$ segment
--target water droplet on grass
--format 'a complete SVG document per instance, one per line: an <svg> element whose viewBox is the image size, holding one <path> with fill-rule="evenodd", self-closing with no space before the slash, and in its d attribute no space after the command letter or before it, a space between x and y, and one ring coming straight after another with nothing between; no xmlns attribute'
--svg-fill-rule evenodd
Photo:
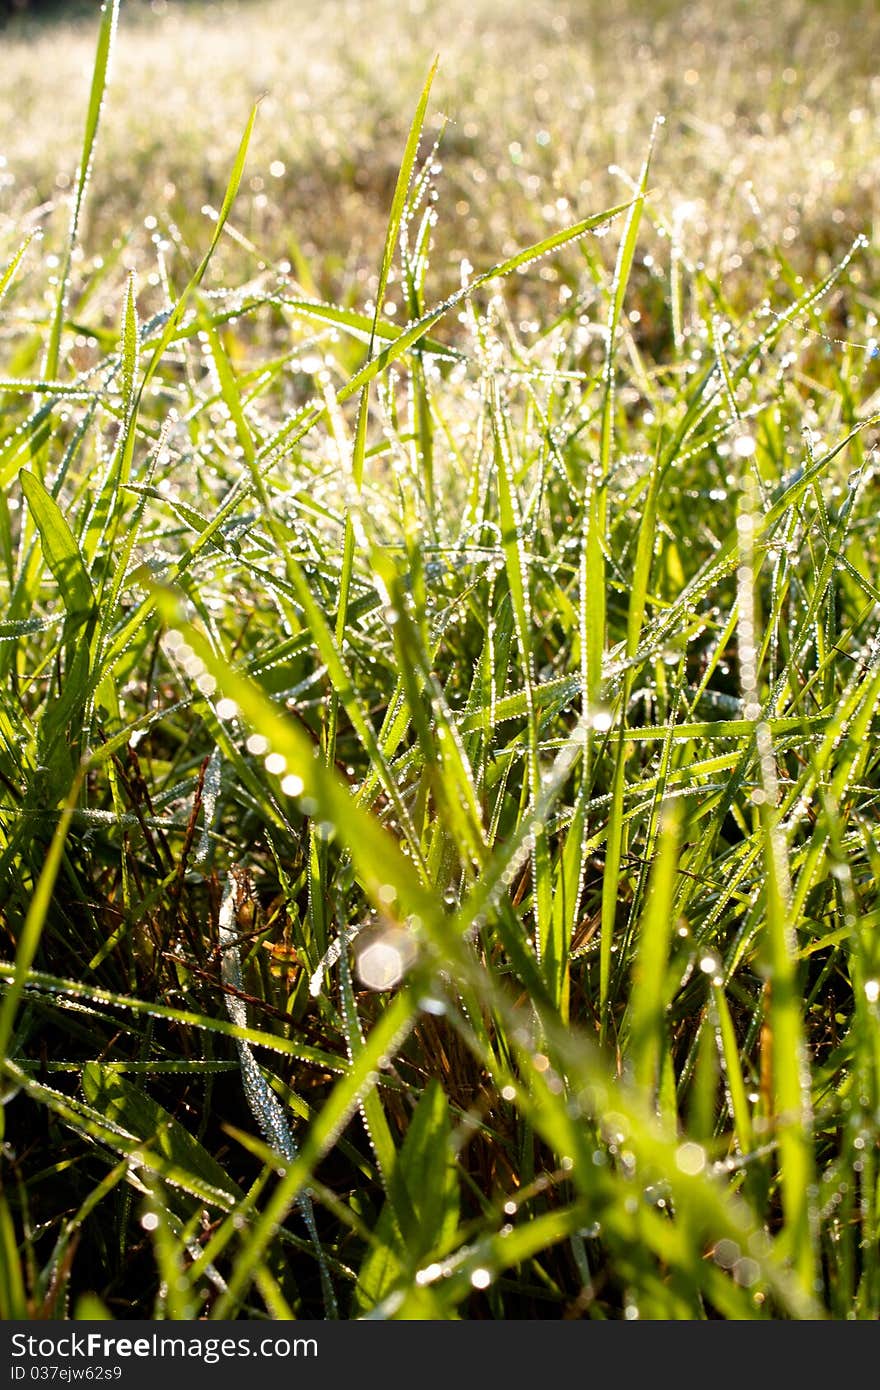
<svg viewBox="0 0 880 1390"><path fill-rule="evenodd" d="M415 959L416 947L410 935L400 928L391 928L371 935L369 939L356 947L356 966L359 979L369 989L384 991L392 988L399 983Z"/></svg>
<svg viewBox="0 0 880 1390"><path fill-rule="evenodd" d="M704 1170L706 1165L706 1153L702 1146L689 1140L680 1145L676 1151L676 1165L681 1172L689 1176L696 1176Z"/></svg>
<svg viewBox="0 0 880 1390"><path fill-rule="evenodd" d="M733 1267L733 1276L737 1284L746 1287L750 1287L756 1283L760 1277L760 1266L755 1260L745 1257L736 1261Z"/></svg>
<svg viewBox="0 0 880 1390"><path fill-rule="evenodd" d="M756 442L751 435L742 434L735 439L732 446L732 452L735 457L742 459L751 457L756 452Z"/></svg>
<svg viewBox="0 0 880 1390"><path fill-rule="evenodd" d="M730 1269L735 1265L740 1256L740 1248L736 1242L728 1239L722 1239L716 1245L713 1252L713 1257L715 1261L721 1268Z"/></svg>

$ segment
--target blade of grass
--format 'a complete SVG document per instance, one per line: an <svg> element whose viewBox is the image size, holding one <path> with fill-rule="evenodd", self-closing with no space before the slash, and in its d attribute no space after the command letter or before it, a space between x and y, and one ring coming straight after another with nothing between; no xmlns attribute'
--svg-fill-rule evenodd
<svg viewBox="0 0 880 1390"><path fill-rule="evenodd" d="M73 201L66 253L59 276L55 307L44 361L43 378L50 381L58 376L61 340L67 307L72 263L78 237L80 219L90 176L100 118L106 87L114 38L118 17L120 0L109 0L102 7L81 158Z"/></svg>

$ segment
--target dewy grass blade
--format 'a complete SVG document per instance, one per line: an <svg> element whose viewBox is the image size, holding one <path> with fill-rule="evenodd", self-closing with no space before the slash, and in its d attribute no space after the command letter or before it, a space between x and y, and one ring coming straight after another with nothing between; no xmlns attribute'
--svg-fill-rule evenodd
<svg viewBox="0 0 880 1390"><path fill-rule="evenodd" d="M722 984L713 984L715 1006L717 1011L726 1085L738 1149L742 1157L751 1154L754 1148L754 1134L750 1107L739 1052L735 1026Z"/></svg>
<svg viewBox="0 0 880 1390"><path fill-rule="evenodd" d="M268 1144L290 1164L296 1159L298 1151L284 1109L267 1083L248 1043L239 1037L236 1042L243 1085L248 1103ZM243 901L243 881L238 866L233 865L230 869L218 917L218 931L221 950L221 971L223 983L227 986L226 1005L231 1022L243 1030L247 1025L246 1007L242 998L243 984L238 944L239 929L237 919L238 910ZM331 1319L338 1316L338 1306L328 1266L316 1227L312 1202L306 1189L299 1196L298 1200L306 1227L315 1250L321 1276L326 1316Z"/></svg>
<svg viewBox="0 0 880 1390"><path fill-rule="evenodd" d="M394 1222L398 1230L406 1237L411 1236L416 1229L416 1219L410 1194L402 1180L398 1159L398 1152L378 1088L372 1087L365 1092L359 1102L359 1107ZM343 1022L350 1063L354 1067L365 1046L365 1040L355 1000L352 977L345 951L340 954L340 988Z"/></svg>
<svg viewBox="0 0 880 1390"><path fill-rule="evenodd" d="M356 395L366 383L372 380L412 347L421 342L434 325L473 296L479 289L497 279L504 279L521 269L604 226L632 206L630 200L593 215L549 236L491 267L429 311L415 323L410 325L351 378L336 394L340 402ZM260 449L260 461L273 458L283 446L292 444L304 437L325 414L325 407L307 406L284 424Z"/></svg>
<svg viewBox="0 0 880 1390"><path fill-rule="evenodd" d="M660 1077L660 1062L665 1020L668 957L673 927L673 903L680 837L680 809L675 802L663 809L658 850L644 912L639 926L633 971L627 1053L634 1081L650 1101L655 1096Z"/></svg>
<svg viewBox="0 0 880 1390"><path fill-rule="evenodd" d="M72 207L67 249L61 272L59 276L55 307L45 357L43 375L47 381L56 378L59 370L60 348L67 306L71 269L78 236L80 218L91 171L99 122L105 94L113 43L121 0L108 0L102 8L82 152Z"/></svg>
<svg viewBox="0 0 880 1390"><path fill-rule="evenodd" d="M191 298L200 286L218 244L241 183L248 149L256 120L258 104L254 104L239 145L221 207L217 215L213 233L207 250L177 300L154 347L141 381L128 410L128 417L119 464L119 482L124 485L129 479L136 436L136 427L141 406L145 393L153 380L166 350L180 326Z"/></svg>
<svg viewBox="0 0 880 1390"><path fill-rule="evenodd" d="M609 295L608 320L606 330L603 390L598 468L595 475L588 483L587 529L584 535L586 580L591 596L587 634L587 669L586 698L595 705L601 700L602 660L605 648L606 617L605 610L605 548L607 541L607 485L612 462L615 401L614 379L618 329L633 261L647 188L648 173L658 125L656 120L636 193L629 208L620 245Z"/></svg>
<svg viewBox="0 0 880 1390"><path fill-rule="evenodd" d="M400 326L388 319L360 313L353 309L330 303L315 301L290 299L284 296L271 296L265 301L270 304L278 303L293 315L329 324L345 331L358 340L368 344L381 340L384 345L389 345L399 336ZM423 351L432 356L449 361L461 361L462 352L435 339L425 338L422 343ZM215 315L212 323L219 327L220 317Z"/></svg>
<svg viewBox="0 0 880 1390"><path fill-rule="evenodd" d="M385 237L368 350L368 365L373 356L377 329L382 310L394 253L404 215L432 84L439 60L435 59L422 91L411 126L397 180ZM335 637L340 650L344 647L355 552L355 531L350 508L346 513ZM370 382L369 377L361 388L351 459L352 483L358 499L363 485ZM335 757L338 708L338 701L335 691L331 703L326 740L327 760L331 765Z"/></svg>
<svg viewBox="0 0 880 1390"><path fill-rule="evenodd" d="M82 621L95 610L95 597L90 578L85 568L80 550L60 507L35 474L22 470L19 479L40 536L44 558L58 584L61 596L71 619Z"/></svg>
<svg viewBox="0 0 880 1390"><path fill-rule="evenodd" d="M467 300L483 285L512 274L516 271L605 225L632 205L626 202L598 213L546 238L490 268L408 328L353 376L337 394L339 402L352 398L365 385L416 344L421 342L434 324ZM263 469L271 468L284 447L290 448L309 433L325 415L326 407L310 405L299 411L268 439L259 450L258 461ZM247 485L243 476L232 487L227 497L188 551L172 567L166 582L173 583L187 570L245 498ZM154 602L151 595L140 603L104 654L105 664L115 662L142 625ZM160 357L165 345L164 337L155 351ZM0 481L3 458L0 452Z"/></svg>
<svg viewBox="0 0 880 1390"><path fill-rule="evenodd" d="M123 1009L137 1015L166 1021L172 1024L245 1042L284 1055L298 1058L330 1071L342 1071L342 1064L334 1054L310 1046L298 1040L252 1028L240 1027L226 1020L141 998L122 994L29 968L23 977L25 991L72 999L77 1012L82 1011L82 1001ZM0 961L0 979L13 983L16 977L15 964Z"/></svg>
<svg viewBox="0 0 880 1390"><path fill-rule="evenodd" d="M532 645L533 624L530 591L531 585L522 532L523 526L516 498L514 461L508 423L497 383L493 381L490 398L493 422L502 546L518 644L527 722L527 752L530 800L531 804L527 811L534 878L533 895L537 948L552 997L561 1003L567 989L568 942L553 933L554 924L562 926L552 910L552 882L546 826L538 814L542 783L538 747L538 728L533 691L535 679Z"/></svg>
<svg viewBox="0 0 880 1390"><path fill-rule="evenodd" d="M380 319L392 263L405 210L425 119L431 87L439 64L439 56L434 61L424 84L411 125L398 175L385 237L376 295L374 317L371 335L371 350Z"/></svg>
<svg viewBox="0 0 880 1390"><path fill-rule="evenodd" d="M411 1028L415 1004L403 990L392 1000L365 1042L364 1048L345 1076L340 1078L303 1140L299 1155L288 1168L245 1240L230 1281L228 1294L219 1299L212 1312L213 1318L223 1318L234 1301L248 1286L278 1228L305 1187L316 1164L333 1143L357 1107L364 1094L376 1084L380 1062L393 1054Z"/></svg>
<svg viewBox="0 0 880 1390"><path fill-rule="evenodd" d="M164 1157L173 1165L176 1174L186 1174L196 1185L202 1183L224 1195L230 1205L243 1196L242 1191L223 1168L187 1128L147 1095L142 1088L125 1080L115 1068L88 1062L82 1070L83 1094L88 1104L106 1120L121 1128L136 1141L149 1145L156 1143Z"/></svg>
<svg viewBox="0 0 880 1390"><path fill-rule="evenodd" d="M45 1106L75 1132L128 1158L130 1170L144 1169L158 1174L192 1197L222 1211L228 1211L234 1207L238 1197L225 1178L221 1187L217 1187L178 1162L174 1149L167 1151L167 1135L159 1128L144 1136L131 1133L124 1124L106 1116L93 1107L50 1087L19 1070L13 1061L7 1061L4 1066L8 1078L19 1083L28 1096Z"/></svg>
<svg viewBox="0 0 880 1390"><path fill-rule="evenodd" d="M764 953L768 969L769 1013L772 1083L772 1118L778 1139L785 1242L805 1293L811 1296L816 1286L815 1212L812 1132L813 1120L797 978L797 944L791 921L791 889L788 848L776 811L780 798L776 758L769 726L762 716L758 679L757 614L755 588L757 575L754 536L758 523L755 480L747 474L737 525L739 560L737 572L738 654L744 713L755 721L755 746L760 781L757 789L766 876L764 891L765 933Z"/></svg>
<svg viewBox="0 0 880 1390"><path fill-rule="evenodd" d="M134 428L135 382L138 360L139 341L134 276L132 271L128 279L121 326L119 363L121 383L121 408L119 426L115 447L85 527L83 542L84 559L97 571L110 569L105 558L111 549L105 542L109 530L119 528L113 514L119 494L121 465L128 437ZM104 624L108 619L107 606L104 604Z"/></svg>
<svg viewBox="0 0 880 1390"><path fill-rule="evenodd" d="M604 1037L607 1025L611 986L611 961L620 895L620 876L625 834L623 810L627 750L625 746L626 720L635 669L629 666L624 673L619 701L620 729L612 732L617 741L608 827L600 922L600 1026ZM655 458L648 484L647 497L639 525L635 564L627 617L626 658L630 663L634 659L643 627L655 545L655 530L660 477L659 458ZM602 622L604 626L604 596L597 593L596 576L592 574L585 580L592 595L587 633L594 633L600 606L603 611ZM629 272L635 247L629 245L622 261L621 272ZM625 244L635 232L634 208L631 216ZM606 402L613 391L613 378L606 381ZM647 160L642 175L642 193L646 184L648 164ZM602 651L594 654L601 672ZM591 508L597 503L591 498Z"/></svg>
<svg viewBox="0 0 880 1390"><path fill-rule="evenodd" d="M0 275L0 303L1 303L11 284L29 246L33 240L35 234L31 233L24 238L18 249ZM42 383L36 383L29 384L32 390Z"/></svg>
<svg viewBox="0 0 880 1390"><path fill-rule="evenodd" d="M606 645L606 550L608 525L607 486L612 465L615 403L615 364L618 328L635 251L657 125L655 121L636 196L629 211L617 259L610 294L605 357L599 460L585 490L586 521L581 564L581 624L585 688L583 697L585 710L597 709L603 697L603 661ZM603 1039L607 1028L610 997L612 949L621 887L620 878L624 836L623 805L625 754L622 742L617 748L603 883L600 931L600 987L599 1010ZM642 519L627 635L627 658L632 659L641 628L654 538L652 511L655 507L659 473L656 463L649 486L648 505ZM620 698L620 721L625 725L631 685L631 672L626 673Z"/></svg>
<svg viewBox="0 0 880 1390"><path fill-rule="evenodd" d="M155 595L172 622L178 622L178 628L225 695L235 703L243 716L265 740L269 749L283 760L287 786L281 790L313 809L318 818L333 826L348 847L366 893L381 911L429 920L437 911L430 890L422 884L411 862L404 857L394 839L371 815L358 806L345 786L316 754L316 748L291 720L280 714L253 682L233 670L224 656L217 654L203 633L188 623L179 622L177 600L166 592Z"/></svg>

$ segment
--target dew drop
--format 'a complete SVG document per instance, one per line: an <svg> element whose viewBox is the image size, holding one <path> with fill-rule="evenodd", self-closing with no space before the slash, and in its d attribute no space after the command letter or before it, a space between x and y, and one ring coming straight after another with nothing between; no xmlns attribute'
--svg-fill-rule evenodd
<svg viewBox="0 0 880 1390"><path fill-rule="evenodd" d="M676 1151L676 1165L681 1172L688 1176L695 1176L702 1172L706 1165L706 1153L702 1146L689 1140L680 1145Z"/></svg>
<svg viewBox="0 0 880 1390"><path fill-rule="evenodd" d="M733 1276L738 1285L745 1287L752 1287L760 1277L760 1267L756 1260L746 1257L736 1261L733 1267Z"/></svg>
<svg viewBox="0 0 880 1390"><path fill-rule="evenodd" d="M740 1257L741 1251L737 1243L728 1239L721 1239L716 1245L713 1252L713 1257L716 1264L725 1269L732 1269Z"/></svg>
<svg viewBox="0 0 880 1390"><path fill-rule="evenodd" d="M399 927L371 935L369 939L356 947L356 965L358 976L366 988L382 992L392 988L399 983L415 959L416 947L410 935Z"/></svg>

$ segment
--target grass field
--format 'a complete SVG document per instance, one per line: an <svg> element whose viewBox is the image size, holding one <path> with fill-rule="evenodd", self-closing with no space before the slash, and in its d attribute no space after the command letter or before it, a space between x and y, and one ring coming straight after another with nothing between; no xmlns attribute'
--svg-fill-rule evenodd
<svg viewBox="0 0 880 1390"><path fill-rule="evenodd" d="M115 6L7 24L0 49L0 112L10 136L0 160L0 1121L0 1317L876 1319L880 1313L880 853L877 228L880 177L879 16L868 3L639 5L475 3L169 4Z"/></svg>

